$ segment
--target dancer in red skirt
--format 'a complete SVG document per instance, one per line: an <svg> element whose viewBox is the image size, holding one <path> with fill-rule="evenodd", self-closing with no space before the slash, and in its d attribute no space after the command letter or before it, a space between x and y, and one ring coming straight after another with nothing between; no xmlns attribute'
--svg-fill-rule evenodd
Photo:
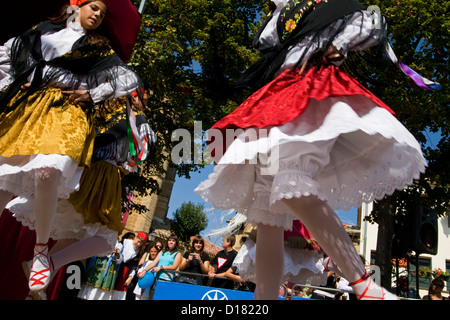
<svg viewBox="0 0 450 320"><path fill-rule="evenodd" d="M354 79L338 68L349 52L376 46L383 48L387 45L384 17L353 0L303 1L272 0L276 7L259 31L254 44L265 55L245 73L244 81L255 84L260 88L232 113L216 123L209 132L211 154L217 164L209 178L197 187L196 192L216 208L233 209L248 216L247 222L257 225L258 231L256 251L256 299L277 299L279 286L283 280L283 231L291 229L294 219L300 220L312 234L326 254L337 264L359 299L394 299L398 298L372 281L342 224L334 211L338 209L346 210L383 197L411 183L425 171L426 163L419 144L407 129L396 119L393 111Z"/></svg>

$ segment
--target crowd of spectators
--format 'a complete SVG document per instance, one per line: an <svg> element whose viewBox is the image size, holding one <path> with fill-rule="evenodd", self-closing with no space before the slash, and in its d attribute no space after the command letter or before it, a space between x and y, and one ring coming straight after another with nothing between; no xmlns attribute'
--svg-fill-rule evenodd
<svg viewBox="0 0 450 320"><path fill-rule="evenodd" d="M139 246L134 248L136 252L132 259L125 259L123 250L118 249L127 241L142 237L142 233L138 233L140 237L133 233L123 235L113 252L105 257L95 257L76 263L84 269L81 290L74 289L68 292L67 288L63 288L61 292L65 299L102 300L151 300L155 286L142 288L139 281L148 273L155 277L154 285L157 281L173 281L188 284L249 291L254 291L255 285L242 279L233 265L237 252L233 247L237 238L231 234L224 235L221 244L223 249L214 254L206 251L205 240L202 236L198 235L191 237L191 242L182 246L177 235L171 235L164 241L157 239L143 243ZM108 288L101 288L89 282L93 272L93 266L97 267L96 271L106 275L96 275L103 283L108 273ZM86 288L92 287L86 295ZM110 294L118 291L120 295ZM89 292L95 290L95 294Z"/></svg>
<svg viewBox="0 0 450 320"><path fill-rule="evenodd" d="M148 273L152 273L157 281L173 281L181 283L254 292L255 284L242 279L233 263L238 252L233 248L237 238L231 234L225 234L222 239L221 245L223 249L214 254L206 251L205 239L198 235L191 237L190 243L182 247L177 236L173 235L162 241L157 239L146 243L138 248L137 254L131 259L126 260L123 251L117 250L105 257L93 257L83 262L78 261L74 264L84 267L83 289L86 285L90 268L102 258L106 261L110 260L111 256L115 256L115 261L119 262L115 270L115 277L109 285L109 289L113 294L96 295L94 299L148 300L152 299L154 287L141 288L138 281ZM286 299L304 298L334 300L355 300L347 281L334 272L329 272L327 282L322 288L318 288L286 282L280 286L280 297ZM409 286L408 276L401 276L397 284L391 291L401 297L405 298L420 299L415 290ZM431 300L448 300L441 293L444 286L440 279L433 279L429 289L429 293L421 298ZM91 299L88 295L82 296L79 291L69 292L63 288L60 294L62 298ZM142 238L128 232L118 243ZM326 289L342 289L332 291ZM118 296L113 293L120 293Z"/></svg>

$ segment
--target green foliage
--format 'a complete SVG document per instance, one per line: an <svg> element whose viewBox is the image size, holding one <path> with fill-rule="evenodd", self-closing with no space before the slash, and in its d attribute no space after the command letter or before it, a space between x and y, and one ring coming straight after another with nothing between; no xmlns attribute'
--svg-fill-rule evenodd
<svg viewBox="0 0 450 320"><path fill-rule="evenodd" d="M182 203L181 207L175 211L173 219L171 225L171 230L179 237L181 241L185 242L189 242L191 236L197 235L207 227L208 221L202 204L195 204L190 201L186 203Z"/></svg>
<svg viewBox="0 0 450 320"><path fill-rule="evenodd" d="M203 130L209 129L214 123L233 110L248 96L250 92L237 92L232 89L232 84L250 64L258 59L259 53L250 46L260 21L268 10L268 3L264 0L157 0L147 2L142 26L130 65L136 69L151 93L147 115L159 139L156 149L142 171L148 176L163 173L166 169L165 164L176 165L179 176L191 177L189 173L201 169L202 164L173 164L170 160L170 151L175 143L171 141L171 132L182 127L192 132L194 121L202 121ZM408 201L420 202L436 209L441 214L448 208L449 190L449 109L449 80L448 47L450 35L450 21L447 17L450 1L446 0L427 2L420 0L360 0L364 5L378 5L387 20L389 28L389 39L399 59L427 78L435 79L443 85L442 91L433 92L413 87L408 78L385 59L380 59L369 52L362 53L356 78L391 107L400 121L405 125L421 144L429 166L426 171L414 185L403 192L397 192L389 202L402 211ZM158 191L157 185L146 177L131 175L125 180L136 190L149 193ZM426 146L427 138L425 130L442 133L442 138L437 148ZM371 217L376 223L378 212Z"/></svg>
<svg viewBox="0 0 450 320"><path fill-rule="evenodd" d="M397 117L421 144L424 155L428 163L426 171L410 186L375 203L374 209L368 220L379 225L377 251L375 262L381 269L381 284L389 289L391 282L391 249L395 226L405 226L415 205L420 204L433 208L441 217L449 208L450 190L449 171L450 167L448 159L450 146L449 135L449 86L448 82L450 73L448 45L450 38L450 21L448 15L450 1L446 0L428 2L419 0L380 0L376 1L362 0L365 5L378 5L388 22L388 37L399 60L403 62L427 78L437 80L442 86L441 91L429 91L418 88L397 68L393 64L370 55L363 54L363 62L360 68L367 77L357 79L394 110ZM426 132L440 133L442 137L436 146L428 145Z"/></svg>
<svg viewBox="0 0 450 320"><path fill-rule="evenodd" d="M175 129L184 128L193 132L193 121L202 121L203 130L209 129L213 124L238 106L246 96L246 93L236 92L232 89L232 84L250 64L258 58L258 52L251 48L253 33L257 27L256 18L261 10L263 1L248 1L226 0L215 1L205 0L162 0L148 2L143 17L143 25L132 58L131 65L138 71L146 86L152 93L149 99L148 117L160 138L157 163L162 163L170 156L162 150L172 150L171 134ZM192 164L182 164L178 174L189 177L189 171L198 169Z"/></svg>
<svg viewBox="0 0 450 320"><path fill-rule="evenodd" d="M259 17L263 9L267 10L265 1L261 0L157 0L147 2L142 18L142 26L129 64L141 77L147 90L151 92L146 113L150 123L158 138L158 142L149 159L145 162L140 175L133 174L125 177L124 186L142 195L158 192L159 188L156 181L149 176L162 175L167 169L167 165L176 166L178 175L190 178L190 173L200 170L204 164L184 163L173 163L170 158L170 152L177 141L172 141L172 133L177 129L183 128L189 130L193 138L194 121L201 121L203 130L209 129L214 123L233 110L248 96L248 92L237 92L232 89L232 85L246 68L258 58L259 54L251 45L254 33L260 24ZM146 208L133 205L134 210L141 212ZM134 5L139 6L139 0Z"/></svg>
<svg viewBox="0 0 450 320"><path fill-rule="evenodd" d="M449 133L450 101L448 81L450 77L448 44L450 40L450 21L447 14L450 6L450 1L445 0L441 1L427 2L419 0L404 0L400 1L388 0L370 1L364 0L360 2L369 5L378 5L388 22L389 39L398 58L419 73L428 78L436 80L441 83L442 87L441 91L428 91L415 87L408 78L397 68L385 60L375 60L373 56L365 55L363 59L365 63L362 67L370 77L363 79L358 79L395 111L397 117L422 145L422 149L428 163L428 168L414 184L403 191L395 193L394 205L401 213L408 210L408 206L414 203L420 203L435 209L441 216L449 208L450 190L449 172L450 168L448 159L450 146ZM440 133L442 137L437 146L429 146L425 131ZM372 222L377 222L379 213L375 211L372 217Z"/></svg>

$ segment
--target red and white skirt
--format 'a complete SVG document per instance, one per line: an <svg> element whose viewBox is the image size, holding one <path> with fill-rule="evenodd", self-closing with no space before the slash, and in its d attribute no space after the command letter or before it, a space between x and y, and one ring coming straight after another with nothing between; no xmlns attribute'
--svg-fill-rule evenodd
<svg viewBox="0 0 450 320"><path fill-rule="evenodd" d="M294 71L286 71L251 96L236 110L215 124L209 132L210 153L216 164L213 173L196 188L196 192L218 209L233 209L247 215L247 221L253 224L259 223L291 229L294 217L279 199L314 195L327 202L335 210L346 210L391 194L397 189L402 189L419 177L427 165L419 144L409 131L396 119L392 110L354 79L333 65L310 69L306 74L301 75Z"/></svg>

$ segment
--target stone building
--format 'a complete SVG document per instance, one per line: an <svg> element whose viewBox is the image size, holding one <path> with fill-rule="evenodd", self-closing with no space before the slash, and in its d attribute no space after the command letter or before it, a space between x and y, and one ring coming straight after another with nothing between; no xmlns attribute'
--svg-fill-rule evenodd
<svg viewBox="0 0 450 320"><path fill-rule="evenodd" d="M160 194L152 194L148 196L142 196L136 195L133 200L136 204L144 205L148 210L141 214L133 212L128 215L123 233L130 232L137 232L141 231L149 234L154 237L165 239L170 235L170 221L167 219L168 207L176 175L176 168L170 167L166 164L165 168L166 172L164 175L151 177L156 180L161 189Z"/></svg>

